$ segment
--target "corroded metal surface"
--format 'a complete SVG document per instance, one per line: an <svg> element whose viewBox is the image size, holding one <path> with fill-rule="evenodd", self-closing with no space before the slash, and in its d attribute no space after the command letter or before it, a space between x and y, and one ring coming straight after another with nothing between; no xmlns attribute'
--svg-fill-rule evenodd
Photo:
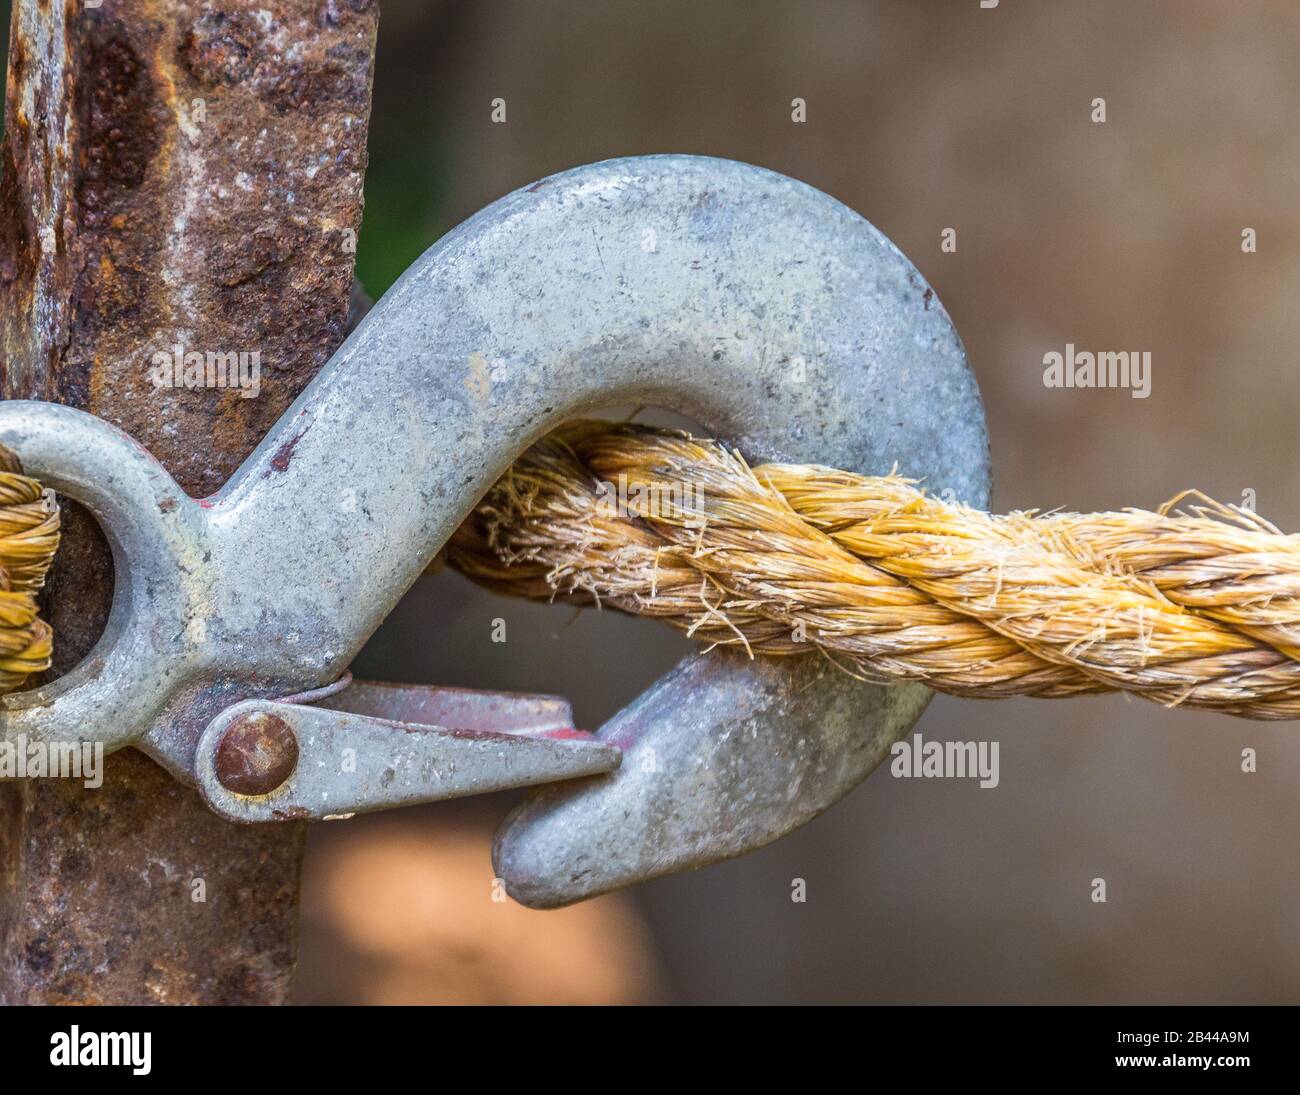
<svg viewBox="0 0 1300 1095"><path fill-rule="evenodd" d="M290 724L271 710L249 712L228 722L216 745L213 760L213 774L221 787L238 795L266 795L279 788L292 776L298 764L300 752L297 738Z"/></svg>
<svg viewBox="0 0 1300 1095"><path fill-rule="evenodd" d="M0 788L4 819L0 829L0 963L0 999L7 1003L283 1003L295 952L301 826L243 828L211 813L195 793L136 752L129 750L106 758L104 787L94 791L70 780L37 780Z"/></svg>
<svg viewBox="0 0 1300 1095"><path fill-rule="evenodd" d="M377 11L368 0L233 0L218 11L200 0L106 0L98 7L48 0L19 0L13 17L5 141L0 154L0 376L5 397L52 399L88 409L146 443L188 492L204 494L219 486L331 353L344 334L361 193ZM255 829L228 825L150 761L129 750L109 758L104 788L94 792L68 780L0 787L4 821L0 831L0 997L13 1001L272 1002L284 1000L292 961L301 826ZM85 514L66 505L65 546L50 583L48 614L58 633L57 668L65 671L85 655L103 627L114 577L105 544ZM155 388L148 374L154 353L257 352L261 391L252 399L231 388Z"/></svg>
<svg viewBox="0 0 1300 1095"><path fill-rule="evenodd" d="M104 0L99 8L24 0L15 10L2 188L0 275L6 300L0 335L9 397L52 399L85 408L123 428L165 461L186 492L202 496L220 486L331 354L345 333L361 197L376 15L369 0L284 0L224 3L218 11L200 0ZM264 384L256 399L229 388L154 389L148 372L152 353L182 351L258 351Z"/></svg>

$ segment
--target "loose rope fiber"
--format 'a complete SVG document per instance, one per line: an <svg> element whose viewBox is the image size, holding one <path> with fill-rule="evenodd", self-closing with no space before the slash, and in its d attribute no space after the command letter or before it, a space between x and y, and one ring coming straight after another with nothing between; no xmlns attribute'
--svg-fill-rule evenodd
<svg viewBox="0 0 1300 1095"><path fill-rule="evenodd" d="M900 476L867 477L818 466L749 465L728 447L673 431L578 421L533 446L494 486L447 546L447 560L474 579L506 592L544 599L562 598L660 618L709 644L739 646L753 655L823 654L854 675L877 681L918 681L954 695L1059 697L1122 690L1171 706L1201 707L1262 720L1300 717L1300 541L1247 511L1195 496L1189 512L1147 511L993 515L931 496ZM49 665L53 638L35 603L58 543L59 515L51 494L0 450L0 691L10 691Z"/></svg>
<svg viewBox="0 0 1300 1095"><path fill-rule="evenodd" d="M0 694L20 687L30 675L50 668L53 643L51 627L38 616L37 592L42 587L59 542L60 515L52 492L44 490L38 481L22 474L22 466L12 452L0 445Z"/></svg>
<svg viewBox="0 0 1300 1095"><path fill-rule="evenodd" d="M658 429L580 421L535 445L496 484L448 545L447 561L474 579L506 592L544 599L560 597L663 619L697 639L772 656L820 651L854 675L881 681L917 681L954 695L1062 697L1121 689L1163 704L1206 708L1257 719L1300 717L1300 537L1285 535L1255 514L1196 496L1190 513L1144 512L991 515L927 495L901 476L865 477L818 466L748 465L738 454L717 443Z"/></svg>

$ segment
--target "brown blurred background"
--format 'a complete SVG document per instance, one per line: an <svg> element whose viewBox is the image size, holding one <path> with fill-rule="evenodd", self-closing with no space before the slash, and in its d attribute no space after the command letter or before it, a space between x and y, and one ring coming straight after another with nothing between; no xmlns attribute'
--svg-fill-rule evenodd
<svg viewBox="0 0 1300 1095"><path fill-rule="evenodd" d="M1300 529L1297 469L1300 131L1300 11L1294 2L1007 0L986 11L977 0L934 2L616 2L383 0L360 277L375 294L444 231L504 192L562 168L619 155L675 151L730 157L778 169L834 194L880 227L928 277L963 337L987 403L999 508L1154 506L1189 485L1237 503L1254 490L1260 511L1286 529ZM1002 784L894 780L885 769L820 820L754 856L555 914L493 902L488 840L508 801L475 801L315 827L309 848L298 1000L305 1002L487 1001L882 1002L1295 1002L1300 999L1299 742L1295 727L1171 711L1121 698L984 703L937 698L920 724L925 737L999 740ZM568 693L584 726L596 726L677 659L685 642L652 623L499 599L446 574L421 582L366 650L357 671L374 677ZM1044 388L1041 355L1064 346L1152 351L1152 395ZM508 619L510 642L490 642L491 619ZM1245 746L1259 751L1256 775L1239 770ZM1092 878L1107 879L1108 903L1090 901ZM490 123L490 102L507 100L507 124ZM807 124L791 123L792 98L807 100ZM940 252L943 228L956 228L957 253ZM790 901L794 877L807 880L807 903ZM1258 253L1242 253L1244 227L1257 230ZM1106 124L1091 121L1095 97L1106 99Z"/></svg>

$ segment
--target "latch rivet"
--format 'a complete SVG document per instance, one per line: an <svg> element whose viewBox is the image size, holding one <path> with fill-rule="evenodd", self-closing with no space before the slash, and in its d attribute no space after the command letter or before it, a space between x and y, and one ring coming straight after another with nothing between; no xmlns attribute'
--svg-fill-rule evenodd
<svg viewBox="0 0 1300 1095"><path fill-rule="evenodd" d="M224 733L215 753L215 773L221 785L234 793L253 796L269 794L284 783L295 770L299 755L299 747L291 726L275 714L258 712L238 717Z"/></svg>

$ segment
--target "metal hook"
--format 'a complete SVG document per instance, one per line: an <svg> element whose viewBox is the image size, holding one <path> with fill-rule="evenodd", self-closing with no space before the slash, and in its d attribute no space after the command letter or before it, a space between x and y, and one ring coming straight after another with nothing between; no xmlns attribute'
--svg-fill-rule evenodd
<svg viewBox="0 0 1300 1095"><path fill-rule="evenodd" d="M933 293L908 261L873 226L822 192L760 168L701 157L659 156L604 162L544 179L487 207L426 252L383 298L220 493L198 503L165 486L166 474L121 434L90 464L89 441L116 432L69 411L26 402L0 405L0 440L20 450L31 472L84 488L92 471L104 497L90 499L126 564L120 623L92 655L95 667L45 693L6 697L0 718L4 734L80 736L77 712L109 702L120 715L115 745L135 743L192 781L199 734L222 710L241 700L321 685L336 678L486 489L522 449L565 419L619 403L658 405L684 413L755 460L809 461L880 473L895 465L978 506L987 502L988 452L980 399L957 336ZM498 838L496 861L511 893L530 904L553 905L758 847L826 808L868 773L925 706L925 690L863 685L814 658L757 663L717 653L692 657L600 732L626 754L617 773L543 795L516 815ZM144 489L128 515L113 496L119 473L163 498L146 511ZM153 596L136 582L161 581L165 596Z"/></svg>

